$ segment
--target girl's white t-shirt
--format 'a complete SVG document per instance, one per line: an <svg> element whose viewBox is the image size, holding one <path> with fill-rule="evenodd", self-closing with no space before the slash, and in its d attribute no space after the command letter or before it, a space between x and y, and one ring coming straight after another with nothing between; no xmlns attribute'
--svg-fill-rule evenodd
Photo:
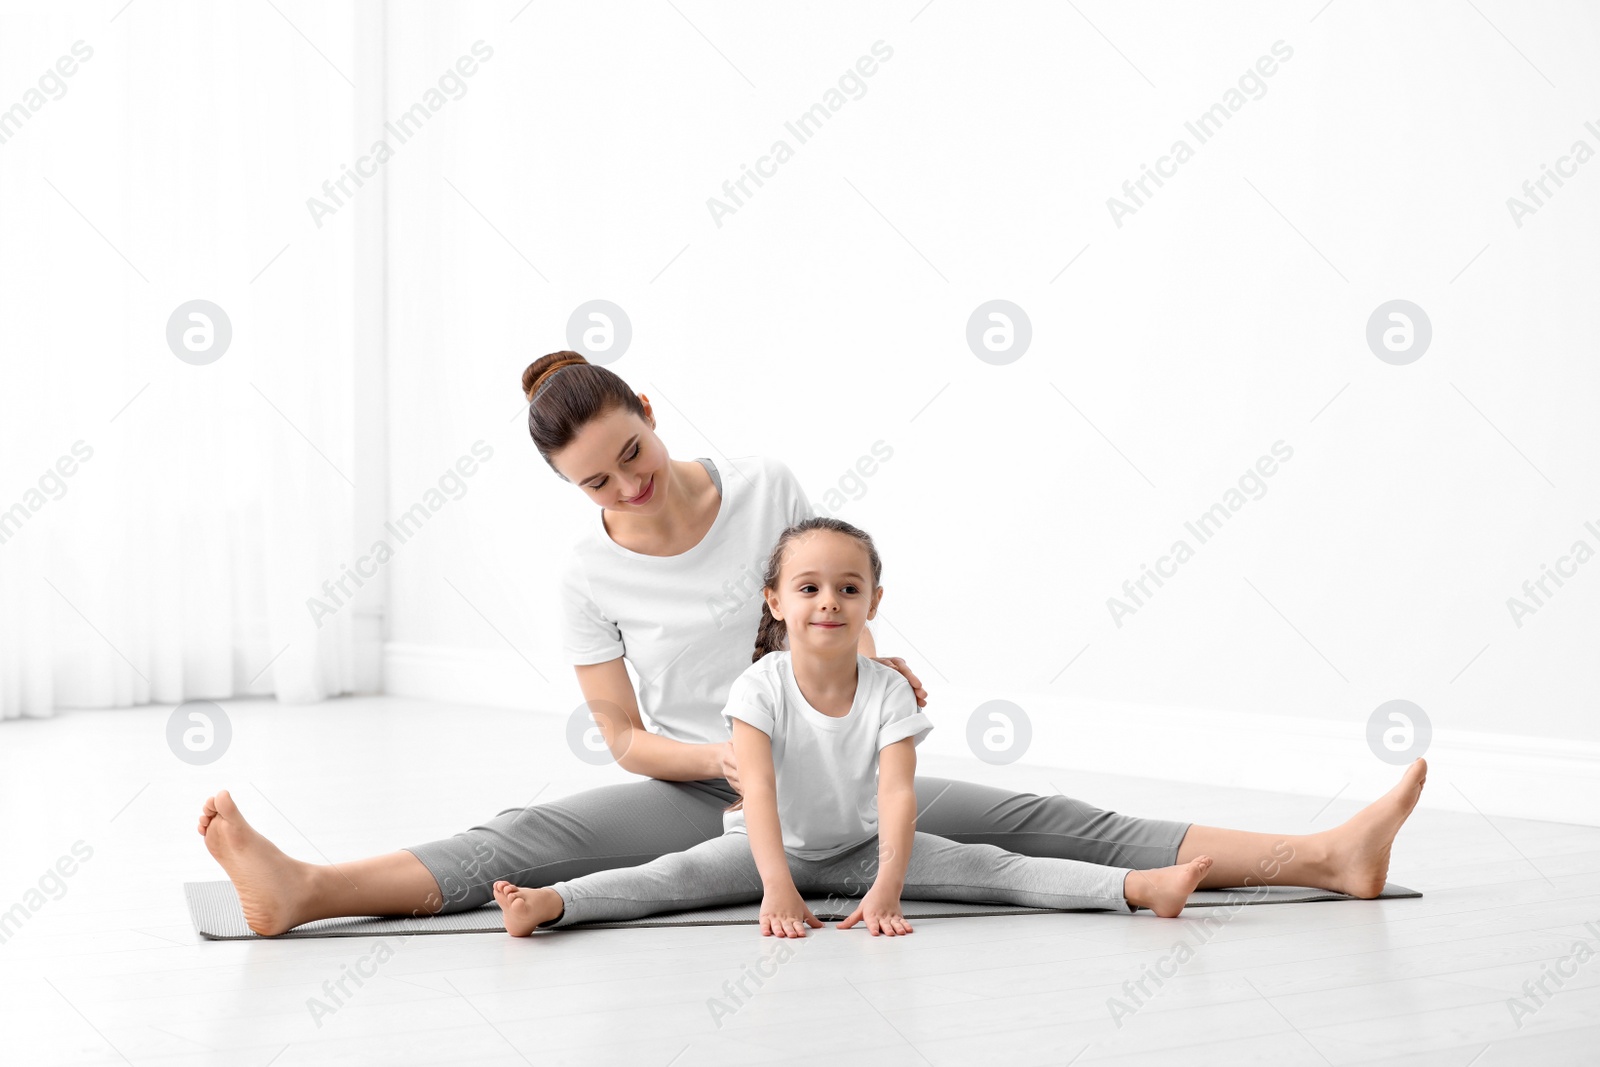
<svg viewBox="0 0 1600 1067"><path fill-rule="evenodd" d="M897 671L858 653L856 693L849 713L841 718L824 715L808 703L795 680L790 651L774 651L753 664L733 682L723 714L726 718L743 720L770 736L776 779L777 801L786 854L805 859L826 859L871 840L878 832L877 787L878 753L883 747L910 736L918 746L933 724L919 709L910 683ZM743 809L724 814L724 832L747 832Z"/></svg>
<svg viewBox="0 0 1600 1067"><path fill-rule="evenodd" d="M561 596L565 622L564 650L573 665L597 664L624 656L634 673L640 711L656 733L683 743L726 742L731 727L721 715L731 684L751 662L762 606L761 589L767 559L784 529L815 514L795 475L781 461L759 456L728 458L720 477L722 497L715 520L701 541L687 552L665 557L639 554L617 544L605 530L601 513L588 532L573 545L562 577Z"/></svg>

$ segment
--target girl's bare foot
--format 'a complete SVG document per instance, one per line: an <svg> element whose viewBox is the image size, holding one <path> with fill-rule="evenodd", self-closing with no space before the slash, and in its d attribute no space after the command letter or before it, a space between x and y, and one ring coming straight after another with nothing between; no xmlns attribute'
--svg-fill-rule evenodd
<svg viewBox="0 0 1600 1067"><path fill-rule="evenodd" d="M1158 916L1166 918L1178 917L1191 894L1214 863L1209 856L1199 856L1183 864L1156 869L1132 871L1125 877L1124 896L1128 903L1151 910Z"/></svg>
<svg viewBox="0 0 1600 1067"><path fill-rule="evenodd" d="M1424 759L1418 758L1405 771L1396 786L1338 827L1325 832L1327 848L1326 865L1328 875L1327 888L1363 899L1378 897L1386 884L1392 846L1396 835L1418 802L1425 782L1427 767Z"/></svg>
<svg viewBox="0 0 1600 1067"><path fill-rule="evenodd" d="M513 936L522 937L529 936L538 925L560 918L564 912L564 904L558 893L548 888L520 888L505 880L494 882L493 891L496 902L502 908L506 930Z"/></svg>
<svg viewBox="0 0 1600 1067"><path fill-rule="evenodd" d="M295 904L308 894L311 876L311 866L287 856L247 822L227 791L223 790L206 800L198 825L198 832L204 837L207 849L223 868L234 885L248 926L256 934L267 936L283 933L304 921L296 915Z"/></svg>

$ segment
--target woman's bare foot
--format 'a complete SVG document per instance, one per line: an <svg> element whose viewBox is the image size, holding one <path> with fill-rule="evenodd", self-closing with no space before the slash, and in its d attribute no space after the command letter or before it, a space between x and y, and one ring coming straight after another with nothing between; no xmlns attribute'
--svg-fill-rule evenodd
<svg viewBox="0 0 1600 1067"><path fill-rule="evenodd" d="M1183 864L1156 869L1131 871L1124 879L1124 896L1128 903L1148 909L1163 918L1178 917L1191 894L1214 862L1209 856L1199 856Z"/></svg>
<svg viewBox="0 0 1600 1067"><path fill-rule="evenodd" d="M234 885L248 926L255 933L265 936L280 934L305 921L296 915L296 902L304 898L310 888L311 866L287 856L247 822L227 791L223 790L206 800L197 829L205 839L207 849L223 868Z"/></svg>
<svg viewBox="0 0 1600 1067"><path fill-rule="evenodd" d="M560 918L564 911L564 904L558 893L548 888L520 888L505 880L494 882L493 891L496 902L502 908L506 930L513 936L522 937L529 936L540 924Z"/></svg>
<svg viewBox="0 0 1600 1067"><path fill-rule="evenodd" d="M1325 832L1327 851L1325 863L1328 874L1327 888L1363 899L1374 898L1381 893L1386 883L1392 847L1395 837L1417 803L1425 783L1427 767L1425 760L1417 758L1404 772L1396 786L1338 827Z"/></svg>

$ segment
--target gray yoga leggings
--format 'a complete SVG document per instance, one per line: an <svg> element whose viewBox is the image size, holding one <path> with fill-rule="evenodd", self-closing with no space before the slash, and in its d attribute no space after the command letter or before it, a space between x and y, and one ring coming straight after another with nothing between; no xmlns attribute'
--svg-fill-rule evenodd
<svg viewBox="0 0 1600 1067"><path fill-rule="evenodd" d="M503 878L521 887L544 887L604 870L637 866L722 836L722 810L739 798L725 779L682 782L646 779L593 789L535 806L507 809L488 822L451 837L406 849L427 867L439 885L443 914L474 909L492 901L492 883ZM990 845L1025 856L1067 859L1125 870L1173 865L1189 823L1134 817L1103 810L1065 796L1024 794L964 781L918 776L915 781L918 802L917 831L959 843Z"/></svg>
<svg viewBox="0 0 1600 1067"><path fill-rule="evenodd" d="M1123 885L1128 869L1055 858L1023 856L985 844L962 844L922 832L916 833L900 898L907 900L938 900L1022 905L1042 908L1135 910L1124 898ZM563 898L564 915L544 926L557 927L583 922L625 920L667 911L761 901L762 883L746 833L728 833L680 852L668 854L642 865L603 871L550 886ZM837 856L817 861L787 856L793 881L802 895L823 893L850 898L864 896L878 872L878 838L873 838Z"/></svg>

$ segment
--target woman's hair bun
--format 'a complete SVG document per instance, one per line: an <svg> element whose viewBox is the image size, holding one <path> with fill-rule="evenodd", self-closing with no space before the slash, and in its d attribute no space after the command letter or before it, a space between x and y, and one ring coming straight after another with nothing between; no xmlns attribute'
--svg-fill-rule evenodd
<svg viewBox="0 0 1600 1067"><path fill-rule="evenodd" d="M557 474L562 474L555 466L554 457L573 442L587 425L615 410L624 410L641 423L654 427L642 400L619 376L607 367L592 362L579 352L564 350L541 356L523 371L521 383L527 406L529 434L540 454ZM562 374L569 368L578 368L571 374Z"/></svg>
<svg viewBox="0 0 1600 1067"><path fill-rule="evenodd" d="M543 379L563 367L575 364L585 364L589 362L582 354L571 351L562 351L544 355L529 365L524 371L522 377L522 386L526 399L531 403Z"/></svg>

